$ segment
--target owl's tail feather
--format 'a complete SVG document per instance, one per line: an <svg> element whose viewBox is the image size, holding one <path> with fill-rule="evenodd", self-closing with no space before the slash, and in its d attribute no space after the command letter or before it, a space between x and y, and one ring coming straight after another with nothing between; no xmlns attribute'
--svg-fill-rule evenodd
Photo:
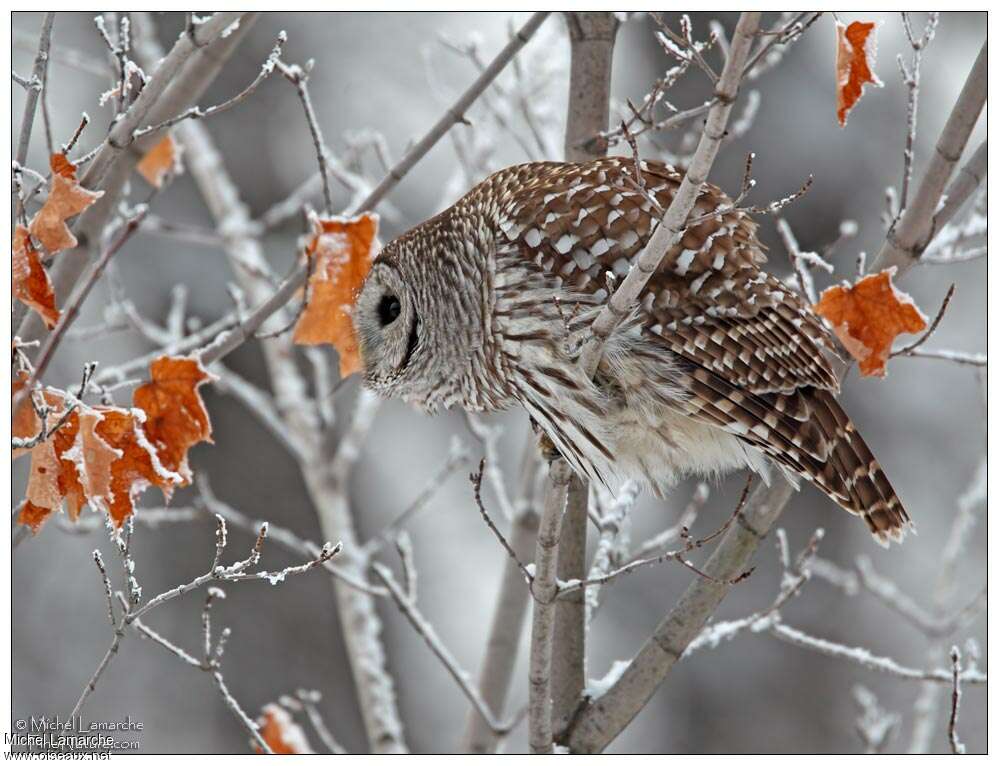
<svg viewBox="0 0 999 766"><path fill-rule="evenodd" d="M900 500L871 451L830 391L812 389L808 396L815 422L825 437L829 456L816 475L807 477L844 509L863 518L878 543L887 548L890 541L901 542L908 530L914 528Z"/></svg>

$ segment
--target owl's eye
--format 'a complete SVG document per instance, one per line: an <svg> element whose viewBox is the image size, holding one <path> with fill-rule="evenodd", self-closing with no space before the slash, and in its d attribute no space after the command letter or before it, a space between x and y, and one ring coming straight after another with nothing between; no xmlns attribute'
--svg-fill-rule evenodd
<svg viewBox="0 0 999 766"><path fill-rule="evenodd" d="M390 294L385 294L380 300L377 310L379 319L382 326L385 327L393 323L399 316L401 312L401 305L397 297Z"/></svg>

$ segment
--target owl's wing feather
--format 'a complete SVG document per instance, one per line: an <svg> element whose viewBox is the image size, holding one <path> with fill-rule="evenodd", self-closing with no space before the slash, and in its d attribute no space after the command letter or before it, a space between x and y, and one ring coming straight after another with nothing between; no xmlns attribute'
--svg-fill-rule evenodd
<svg viewBox="0 0 999 766"><path fill-rule="evenodd" d="M792 392L802 386L839 389L825 352L834 348L826 329L790 288L758 268L765 259L754 222L743 212L725 209L732 203L720 189L707 184L696 202L691 224L677 245L669 251L640 298L646 327L663 340L673 352L706 367L738 386L756 392ZM633 162L621 157L583 164L542 163L539 171L521 175L520 166L493 177L508 205L502 229L570 292L607 296L606 272L623 278L651 237L658 218L651 201L635 187ZM645 188L665 210L684 176L664 163L642 162Z"/></svg>

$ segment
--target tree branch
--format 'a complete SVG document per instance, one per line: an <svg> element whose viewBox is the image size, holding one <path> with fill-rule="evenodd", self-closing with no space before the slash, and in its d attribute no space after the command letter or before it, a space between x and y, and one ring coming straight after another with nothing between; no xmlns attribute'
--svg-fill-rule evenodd
<svg viewBox="0 0 999 766"><path fill-rule="evenodd" d="M596 138L608 129L613 53L619 22L612 11L566 12L565 17L570 39L570 77L564 153L566 161L582 161L595 159L606 155L606 142ZM586 621L585 592L578 591L556 605L554 642L557 648L552 657L551 680L553 730L556 734L564 728L580 703L586 680ZM566 509L558 550L558 580L583 579L586 575L586 555L589 490L587 480L574 474L569 484Z"/></svg>
<svg viewBox="0 0 999 766"><path fill-rule="evenodd" d="M543 512L540 521L535 552L535 572L531 588L534 598L531 638L529 699L529 745L534 754L551 753L554 745L552 723L552 660L555 632L555 613L557 588L558 549L569 484L574 474L562 458L551 462L549 481L546 488Z"/></svg>
<svg viewBox="0 0 999 766"><path fill-rule="evenodd" d="M17 146L17 151L14 158L17 165L22 166L26 163L33 125L38 101L41 94L48 64L55 13L49 11L43 18L36 55L33 66L30 83L37 83L38 87L28 87ZM16 217L20 211L20 199L15 195L14 202L15 206L12 215Z"/></svg>
<svg viewBox="0 0 999 766"><path fill-rule="evenodd" d="M911 205L906 208L896 226L892 228L877 258L878 270L895 265L900 266L918 258L928 245L943 222L935 218L940 199L956 165L960 159L972 131L984 106L987 94L987 40L983 45L968 76L938 140L933 154ZM966 187L962 181L963 188L975 188L969 180Z"/></svg>
<svg viewBox="0 0 999 766"><path fill-rule="evenodd" d="M478 679L480 693L495 717L501 716L505 708L519 649L530 593L521 562L530 558L534 553L539 521L536 496L537 478L540 461L534 436L529 433L523 454L520 479L520 491L512 515L508 544L510 555L505 555L497 598ZM499 738L473 710L468 716L462 750L472 753L494 753L500 742ZM487 465L484 470L489 472L487 451Z"/></svg>

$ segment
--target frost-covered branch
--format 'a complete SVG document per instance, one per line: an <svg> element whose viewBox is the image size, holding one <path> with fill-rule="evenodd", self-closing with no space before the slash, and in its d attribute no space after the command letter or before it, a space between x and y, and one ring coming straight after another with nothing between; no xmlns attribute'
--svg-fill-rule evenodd
<svg viewBox="0 0 999 766"><path fill-rule="evenodd" d="M883 753L889 741L897 731L901 723L901 717L897 714L886 711L879 705L876 695L865 687L858 684L854 689L854 696L861 709L861 714L856 721L856 729L864 745L866 754L876 754Z"/></svg>
<svg viewBox="0 0 999 766"><path fill-rule="evenodd" d="M787 643L832 657L848 660L865 668L906 680L917 680L945 684L953 683L951 670L941 669L924 670L905 666L891 658L877 655L862 647L852 647L813 636L805 632L780 623L775 623L767 629L773 636ZM987 675L976 671L962 678L962 682L980 685L987 684Z"/></svg>
<svg viewBox="0 0 999 766"><path fill-rule="evenodd" d="M112 643L84 688L72 711L70 718L78 715L88 697L94 690L113 658L117 656L120 643L128 628L147 613L180 596L214 582L264 581L274 585L282 583L287 577L307 572L327 562L341 550L341 546L324 545L318 555L301 564L274 571L248 571L259 563L263 546L267 536L267 524L261 526L254 545L247 557L228 566L221 566L219 559L226 545L225 522L220 516L217 521L216 557L210 570L201 576L163 592L141 604L141 590L133 577L134 568L130 553L131 531L134 523L131 519L126 523L123 531L117 532L110 526L112 542L118 549L122 560L128 595L122 606L120 616L115 617L113 606L109 603L113 635ZM107 570L100 556L95 554L94 558L107 594L110 588Z"/></svg>
<svg viewBox="0 0 999 766"><path fill-rule="evenodd" d="M141 636L154 642L178 658L181 662L211 675L213 681L224 703L233 713L235 718L245 730L260 751L267 754L273 754L271 747L261 735L258 726L245 712L226 685L221 669L221 660L225 646L231 634L231 629L225 628L221 633L218 641L213 648L210 624L210 609L215 599L225 598L225 592L217 588L209 588L202 614L204 649L203 659L199 660L169 640L137 618L133 619L133 626Z"/></svg>
<svg viewBox="0 0 999 766"><path fill-rule="evenodd" d="M14 161L19 166L23 166L26 162L37 105L42 92L49 60L52 32L55 16L55 12L48 12L43 18L30 82L32 86L27 91ZM16 208L21 203L15 193L14 204ZM19 211L15 210L12 215L17 215Z"/></svg>
<svg viewBox="0 0 999 766"><path fill-rule="evenodd" d="M907 125L901 190L898 202L900 212L905 210L908 200L909 186L911 181L917 123L917 116L920 80L920 71L922 55L926 47L933 39L940 15L934 11L928 14L923 33L917 38L913 33L909 14L904 11L901 15L904 29L913 52L912 62L907 67L901 54L898 55L897 62L908 93L907 104Z"/></svg>
<svg viewBox="0 0 999 766"><path fill-rule="evenodd" d="M257 75L249 85L237 94L223 102L203 109L198 106L194 106L175 116L156 124L134 130L132 140L137 140L147 135L165 130L187 119L198 120L207 118L225 111L237 105L245 100L272 74L280 56L287 37L285 32L281 31L273 48Z"/></svg>
<svg viewBox="0 0 999 766"><path fill-rule="evenodd" d="M620 566L624 557L627 553L629 541L628 530L630 526L630 516L639 492L638 485L633 482L626 482L620 489L611 506L601 517L599 526L600 534L586 579L595 584L585 589L586 623L588 628L600 604L601 586L596 584L597 579L608 575L615 567Z"/></svg>
<svg viewBox="0 0 999 766"><path fill-rule="evenodd" d="M984 43L968 76L938 140L934 151L911 204L902 212L897 224L893 226L877 258L877 271L890 266L910 265L925 250L943 222L935 219L935 214L954 169L963 153L973 128L984 106L987 93L987 43Z"/></svg>

